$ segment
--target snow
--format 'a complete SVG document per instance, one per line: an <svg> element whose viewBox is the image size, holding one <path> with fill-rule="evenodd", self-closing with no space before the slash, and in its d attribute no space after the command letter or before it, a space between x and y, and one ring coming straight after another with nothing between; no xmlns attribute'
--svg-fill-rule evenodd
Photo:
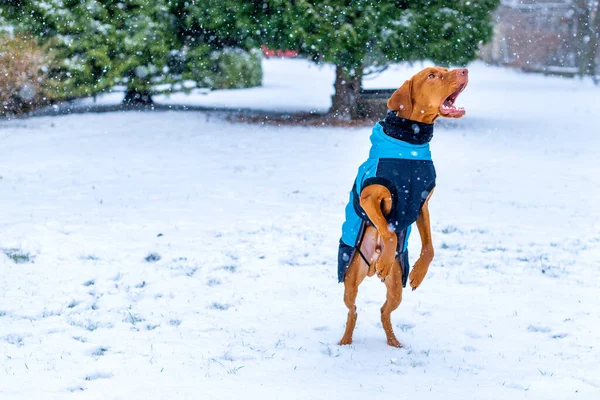
<svg viewBox="0 0 600 400"><path fill-rule="evenodd" d="M342 300L343 286L336 282L337 247L345 203L357 168L367 155L370 128L309 128L235 124L224 121L221 114L197 112L133 112L44 117L0 122L0 310L0 395L1 399L45 398L165 399L170 398L396 398L406 396L418 399L592 399L600 397L598 288L600 280L600 176L597 163L600 143L596 125L598 88L584 81L525 75L476 63L470 67L471 84L456 102L468 110L464 120L439 122L431 145L439 180L430 206L436 257L422 286L415 292L405 291L403 302L391 317L403 350L388 347L378 318L385 288L374 278L360 286L354 345L339 347L347 312ZM327 108L331 91L331 69L302 66L301 60L267 60L265 88L209 94L204 105L289 110L298 104L304 110ZM394 67L366 84L371 87L399 86L419 65ZM412 261L419 250L418 234L409 242Z"/></svg>
<svg viewBox="0 0 600 400"><path fill-rule="evenodd" d="M320 66L302 59L265 59L263 63L263 86L246 89L218 90L210 91L201 88L192 90L190 94L182 93L154 96L153 100L160 105L215 108L220 109L268 110L282 112L326 112L331 104L330 97L333 93L334 67L328 64ZM93 105L100 106L110 106L119 104L123 98L123 92L113 92L101 95L95 99L91 98L77 101L74 108L86 108Z"/></svg>
<svg viewBox="0 0 600 400"><path fill-rule="evenodd" d="M318 66L305 60L268 59L263 64L264 81L261 87L231 90L216 90L204 95L201 89L197 89L190 95L180 93L169 95L158 96L156 102L160 104L175 105L183 104L197 106L225 108L260 109L291 112L302 111L314 111L325 112L330 106L330 97L333 93L333 86L332 86L334 70L331 65ZM315 96L316 92L320 96Z"/></svg>

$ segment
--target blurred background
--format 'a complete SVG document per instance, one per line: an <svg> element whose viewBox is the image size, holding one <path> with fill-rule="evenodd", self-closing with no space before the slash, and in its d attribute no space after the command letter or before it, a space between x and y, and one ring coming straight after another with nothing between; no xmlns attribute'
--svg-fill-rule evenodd
<svg viewBox="0 0 600 400"><path fill-rule="evenodd" d="M262 60L271 57L298 57L336 68L329 113L341 118L355 118L381 112L381 106L371 111L372 100L389 96L388 92L363 91L363 81L397 63L427 60L442 65L465 65L478 58L487 63L532 73L577 78L588 77L598 83L600 15L596 0L367 1L230 1L206 0L58 1L0 0L1 49L0 62L4 73L0 78L0 101L4 115L20 114L48 104L120 91L125 105L151 104L154 96L177 93L190 93L195 89L206 91L261 86L264 74Z"/></svg>

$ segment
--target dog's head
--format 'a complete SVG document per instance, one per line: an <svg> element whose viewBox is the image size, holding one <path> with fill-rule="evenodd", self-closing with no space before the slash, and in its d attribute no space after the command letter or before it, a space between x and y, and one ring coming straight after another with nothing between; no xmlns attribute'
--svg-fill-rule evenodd
<svg viewBox="0 0 600 400"><path fill-rule="evenodd" d="M454 105L458 95L466 88L468 81L468 70L464 68L450 70L440 67L429 67L424 69L405 82L390 98L387 103L389 110L396 111L397 116L408 119L426 123L433 123L438 116L450 118L461 118L465 113L464 108L459 108Z"/></svg>

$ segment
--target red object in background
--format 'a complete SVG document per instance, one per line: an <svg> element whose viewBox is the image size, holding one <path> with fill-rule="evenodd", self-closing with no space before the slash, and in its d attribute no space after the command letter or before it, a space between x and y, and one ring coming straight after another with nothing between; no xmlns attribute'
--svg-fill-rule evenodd
<svg viewBox="0 0 600 400"><path fill-rule="evenodd" d="M264 45L261 48L265 57L275 57L293 58L298 56L298 51L296 50L279 50L266 48L268 47Z"/></svg>

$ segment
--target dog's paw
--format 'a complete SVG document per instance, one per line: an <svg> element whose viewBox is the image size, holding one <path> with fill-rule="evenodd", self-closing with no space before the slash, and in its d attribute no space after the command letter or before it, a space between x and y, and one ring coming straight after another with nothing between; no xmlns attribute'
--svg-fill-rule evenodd
<svg viewBox="0 0 600 400"><path fill-rule="evenodd" d="M390 338L388 338L387 342L389 346L395 347L397 348L401 348L404 346L394 337Z"/></svg>
<svg viewBox="0 0 600 400"><path fill-rule="evenodd" d="M417 262L413 268L409 275L409 284L411 287L413 291L417 289L423 281L428 269L427 267L420 266L418 262L417 260Z"/></svg>
<svg viewBox="0 0 600 400"><path fill-rule="evenodd" d="M338 344L341 346L346 345L351 345L352 343L352 337L346 338L348 337L343 337Z"/></svg>
<svg viewBox="0 0 600 400"><path fill-rule="evenodd" d="M376 265L376 272L378 277L383 281L389 275L394 264L394 258L388 261L389 260L385 257L381 257L378 261Z"/></svg>

